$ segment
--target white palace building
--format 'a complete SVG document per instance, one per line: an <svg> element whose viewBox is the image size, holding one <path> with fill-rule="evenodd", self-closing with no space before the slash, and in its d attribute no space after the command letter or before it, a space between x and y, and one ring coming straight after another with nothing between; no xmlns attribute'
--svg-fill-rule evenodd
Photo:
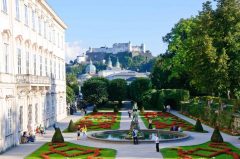
<svg viewBox="0 0 240 159"><path fill-rule="evenodd" d="M54 122L65 118L67 114L66 107L66 93L65 70L65 31L67 27L48 4L43 0L0 0L0 153L11 147L18 145L20 141L20 135L25 131L35 130L36 126L40 125L46 127L51 126Z"/></svg>

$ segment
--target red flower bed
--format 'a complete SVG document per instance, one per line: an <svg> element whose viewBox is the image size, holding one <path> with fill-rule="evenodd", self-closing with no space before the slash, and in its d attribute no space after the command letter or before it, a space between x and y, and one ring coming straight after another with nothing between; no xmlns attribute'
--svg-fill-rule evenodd
<svg viewBox="0 0 240 159"><path fill-rule="evenodd" d="M143 112L144 118L148 119L146 120L152 119L153 123L154 126L155 124L155 128L158 129L169 129L173 126L175 125L175 126L177 125L181 127L182 129L186 130L191 131L193 130L193 126L189 124L183 120L179 118L178 117L166 112L145 112L144 114ZM159 121L158 122L158 117L165 119L171 118L171 123L167 123Z"/></svg>
<svg viewBox="0 0 240 159"><path fill-rule="evenodd" d="M191 159L193 158L189 155L197 156L201 157L210 158L216 157L222 154L226 154L232 156L233 158L234 159L239 159L240 157L240 155L234 152L232 152L232 149L228 147L228 145L224 143L211 143L208 145L210 148L197 148L190 150L182 150L181 148L175 149L173 150L177 150L177 153L180 158L185 159ZM197 152L202 150L203 151L212 152L212 153L208 155L199 153ZM214 149L210 149L212 148L216 148Z"/></svg>
<svg viewBox="0 0 240 159"><path fill-rule="evenodd" d="M117 115L119 114L112 112L96 112L98 113L93 113L87 116L86 116L82 119L80 121L76 126L76 128L80 126L80 127L84 127L86 125L87 128L92 130L97 129L111 129L111 128L117 121Z"/></svg>
<svg viewBox="0 0 240 159"><path fill-rule="evenodd" d="M49 152L42 153L40 156L44 159L50 159L49 155L53 154L57 154L62 156L65 157L77 157L77 156L81 157L83 155L88 155L89 153L89 156L87 156L87 159L102 159L101 157L97 157L101 155L100 154L101 149L89 149L77 147L67 147L67 144L63 143L53 143L55 144L50 143L49 146ZM80 151L77 153L68 154L67 151L78 150ZM58 150L56 149L61 147L66 147L66 149L62 150Z"/></svg>

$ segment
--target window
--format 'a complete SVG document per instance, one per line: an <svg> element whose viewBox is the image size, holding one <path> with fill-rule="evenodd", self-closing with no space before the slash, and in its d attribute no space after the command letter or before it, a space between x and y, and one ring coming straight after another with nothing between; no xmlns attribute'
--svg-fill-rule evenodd
<svg viewBox="0 0 240 159"><path fill-rule="evenodd" d="M7 112L7 116L6 131L6 136L10 135L12 132L12 108L13 107L9 106Z"/></svg>
<svg viewBox="0 0 240 159"><path fill-rule="evenodd" d="M33 66L34 68L33 67L34 73L35 76L36 74L36 54L34 54L33 57L34 62Z"/></svg>
<svg viewBox="0 0 240 159"><path fill-rule="evenodd" d="M26 74L30 74L29 67L30 69L29 57L30 59L29 54L29 52L26 52Z"/></svg>
<svg viewBox="0 0 240 159"><path fill-rule="evenodd" d="M53 77L52 64L52 60L50 60L50 69L51 79Z"/></svg>
<svg viewBox="0 0 240 159"><path fill-rule="evenodd" d="M35 104L35 124L38 124L38 104Z"/></svg>
<svg viewBox="0 0 240 159"><path fill-rule="evenodd" d="M3 50L4 50L5 62L5 73L9 73L9 54L8 47L9 47L7 43L4 43Z"/></svg>
<svg viewBox="0 0 240 159"><path fill-rule="evenodd" d="M25 24L28 25L28 9L27 5L24 5L25 17Z"/></svg>
<svg viewBox="0 0 240 159"><path fill-rule="evenodd" d="M22 59L21 54L21 50L19 49L17 49L17 53L18 65L18 74L21 74L21 68L22 62L21 59L22 61L21 57Z"/></svg>
<svg viewBox="0 0 240 159"><path fill-rule="evenodd" d="M53 42L55 45L55 30L53 30Z"/></svg>
<svg viewBox="0 0 240 159"><path fill-rule="evenodd" d="M46 38L46 22L44 22L44 38Z"/></svg>
<svg viewBox="0 0 240 159"><path fill-rule="evenodd" d="M42 56L40 56L40 75L41 77L43 72L42 71L42 63L43 65L42 60Z"/></svg>
<svg viewBox="0 0 240 159"><path fill-rule="evenodd" d="M61 47L63 50L63 44L64 46L63 41L63 36L61 36Z"/></svg>
<svg viewBox="0 0 240 159"><path fill-rule="evenodd" d="M19 0L15 0L16 10L16 19L19 20L20 20L20 16L19 7Z"/></svg>
<svg viewBox="0 0 240 159"><path fill-rule="evenodd" d="M49 41L52 42L52 31L50 27L49 30Z"/></svg>
<svg viewBox="0 0 240 159"><path fill-rule="evenodd" d="M47 98L47 103L46 110L49 115L50 111L50 105L51 107L50 102L50 97L52 96L48 95ZM53 110L52 109L52 111L53 111Z"/></svg>
<svg viewBox="0 0 240 159"><path fill-rule="evenodd" d="M6 14L7 12L7 0L2 0L2 7L3 5L2 9Z"/></svg>
<svg viewBox="0 0 240 159"><path fill-rule="evenodd" d="M59 39L60 41L59 37L59 33L58 32L57 39L57 45L59 48Z"/></svg>
<svg viewBox="0 0 240 159"><path fill-rule="evenodd" d="M56 61L54 61L54 78L56 78Z"/></svg>
<svg viewBox="0 0 240 159"><path fill-rule="evenodd" d="M48 67L47 58L45 58L45 75L48 76Z"/></svg>
<svg viewBox="0 0 240 159"><path fill-rule="evenodd" d="M19 113L19 123L20 125L19 130L23 130L23 106L20 106Z"/></svg>
<svg viewBox="0 0 240 159"><path fill-rule="evenodd" d="M61 79L61 74L60 76L61 72L61 66L59 61L58 70L58 78Z"/></svg>
<svg viewBox="0 0 240 159"><path fill-rule="evenodd" d="M39 18L38 16L38 22L39 28L39 32L40 36L42 33L42 29L41 26L42 28L41 21L40 16Z"/></svg>
<svg viewBox="0 0 240 159"><path fill-rule="evenodd" d="M35 29L35 13L33 9L32 11L32 25L34 31Z"/></svg>
<svg viewBox="0 0 240 159"><path fill-rule="evenodd" d="M28 108L28 127L31 127L32 121L32 105L29 105Z"/></svg>

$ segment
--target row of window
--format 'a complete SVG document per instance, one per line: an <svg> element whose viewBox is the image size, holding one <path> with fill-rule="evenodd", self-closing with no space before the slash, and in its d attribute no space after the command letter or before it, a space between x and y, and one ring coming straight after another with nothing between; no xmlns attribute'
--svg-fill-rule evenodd
<svg viewBox="0 0 240 159"><path fill-rule="evenodd" d="M64 47L64 37L59 34L61 33L56 33L54 27L50 27L46 20L43 22L39 16L37 22L38 24L38 31L39 35L41 35L43 34L44 38L47 39L54 44L57 44L58 47L63 49ZM26 26L30 26L29 21L30 15L29 17L30 10L27 4L24 4L24 22ZM15 0L15 5L16 19L19 21L21 21L21 17L20 12L21 14L20 0ZM33 8L31 11L31 15L32 23L31 25L33 30L36 31L36 21L37 15ZM8 11L7 0L2 0L2 8L3 12L7 13ZM56 38L57 35L57 40ZM42 32L43 29L43 33Z"/></svg>
<svg viewBox="0 0 240 159"><path fill-rule="evenodd" d="M27 123L28 125L32 125L34 119L35 122L35 125L39 123L39 111L42 111L42 120L47 120L43 117L46 117L47 114L50 115L50 111L53 112L55 112L56 106L55 98L48 95L47 97L46 110L44 105L42 106L42 110L39 109L39 104L36 103L34 106L30 104L27 109ZM0 140L2 136L2 130L5 130L5 136L8 136L12 134L13 133L14 119L14 111L13 107L15 102L13 101L15 100L6 100L7 109L6 120L7 118L4 129L2 129L3 127L1 126L3 126L0 122ZM18 128L19 131L23 131L24 127L23 128L24 118L24 110L23 106L20 106L18 112L19 127ZM64 113L66 111L63 100L59 100L61 101L58 101L58 114ZM33 117L33 108L35 108L35 114ZM53 113L54 116L57 114Z"/></svg>
<svg viewBox="0 0 240 159"><path fill-rule="evenodd" d="M32 58L27 50L25 53L26 53L26 58L23 57L23 53L21 49L19 48L17 48L17 74L24 74L24 66L26 70L25 73L26 74L38 75L43 76L51 76L51 75L58 79L64 80L65 76L65 69L64 64L59 61L58 64L54 59L54 61L50 59L42 57L41 55L38 55L38 58L36 54L32 54ZM3 46L4 63L4 67L5 73L10 73L10 69L9 68L11 67L9 61L10 63L9 54L9 45L6 43L4 43ZM37 64L37 59L39 63L39 73L37 73L37 69L38 65ZM23 59L25 59L25 63L23 63ZM58 69L58 73L57 71Z"/></svg>

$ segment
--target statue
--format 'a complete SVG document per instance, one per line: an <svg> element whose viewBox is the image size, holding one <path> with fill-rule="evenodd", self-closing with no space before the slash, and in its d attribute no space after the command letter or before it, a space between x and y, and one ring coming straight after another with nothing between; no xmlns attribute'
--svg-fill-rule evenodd
<svg viewBox="0 0 240 159"><path fill-rule="evenodd" d="M130 131L132 131L134 129L138 130L140 133L140 128L138 120L138 112L136 111L138 111L137 107L138 109L137 104L135 101L133 108L132 113L133 111L133 117L131 122Z"/></svg>

